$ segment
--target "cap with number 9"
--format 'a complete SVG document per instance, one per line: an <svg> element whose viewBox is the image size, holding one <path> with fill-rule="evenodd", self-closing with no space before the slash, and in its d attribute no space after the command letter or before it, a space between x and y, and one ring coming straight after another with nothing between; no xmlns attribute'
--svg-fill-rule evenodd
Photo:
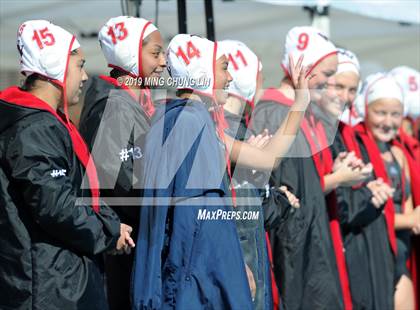
<svg viewBox="0 0 420 310"><path fill-rule="evenodd" d="M308 74L319 63L328 56L337 53L336 48L332 42L317 29L313 27L306 26L302 27L294 27L287 33L282 64L283 69L288 76L289 60L289 55L291 55L295 64L297 63L300 56L304 55L302 66L311 66L308 71Z"/></svg>

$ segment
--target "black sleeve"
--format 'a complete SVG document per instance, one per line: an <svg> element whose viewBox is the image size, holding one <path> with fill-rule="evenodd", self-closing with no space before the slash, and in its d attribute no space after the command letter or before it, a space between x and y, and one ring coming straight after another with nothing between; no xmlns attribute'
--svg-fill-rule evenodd
<svg viewBox="0 0 420 310"><path fill-rule="evenodd" d="M267 230L276 228L283 223L288 221L294 212L295 210L290 204L286 196L277 189L281 186L285 186L297 196L298 184L296 165L296 159L284 158L276 169L272 173L270 179L270 186L269 197L265 199L263 203L265 227Z"/></svg>
<svg viewBox="0 0 420 310"><path fill-rule="evenodd" d="M271 175L270 180L270 185L276 187L286 186L288 190L298 197L303 195L299 191L299 171L297 166L300 159L296 158L283 158L280 163L278 167L274 169Z"/></svg>
<svg viewBox="0 0 420 310"><path fill-rule="evenodd" d="M70 176L74 168L69 158L68 149L64 140L67 134L56 121L47 120L39 122L23 129L18 133L14 142L10 144L7 155L13 182L17 188L21 189L21 197L23 205L31 213L34 220L44 231L60 241L66 246L87 254L97 254L115 248L120 232L120 223L116 214L106 206L101 206L98 214L94 212L91 206L76 204L78 188ZM54 171L65 171L61 176L54 175Z"/></svg>
<svg viewBox="0 0 420 310"><path fill-rule="evenodd" d="M277 103L268 101L259 101L252 115L251 122L251 127L256 134L260 133L265 129L269 130L270 134L274 134L280 126L288 111L288 107L284 107Z"/></svg>
<svg viewBox="0 0 420 310"><path fill-rule="evenodd" d="M348 230L355 229L368 225L381 215L384 205L380 208L375 208L371 202L372 195L369 189L365 186L355 189L348 187L340 187L336 189L337 194L338 208L340 223L343 228ZM362 158L365 164L369 162L369 158L367 154L367 151L359 136L357 134L356 136L361 152Z"/></svg>
<svg viewBox="0 0 420 310"><path fill-rule="evenodd" d="M337 195L338 209L341 226L346 230L356 229L368 225L377 218L381 214L382 208L376 209L370 201L372 197L370 190L366 187L362 187L357 189L339 187L336 191Z"/></svg>
<svg viewBox="0 0 420 310"><path fill-rule="evenodd" d="M93 101L93 102L86 100L90 97L86 94L84 105L81 114L79 124L79 131L88 146L88 147L91 152L95 139L102 117L106 103L106 98L98 101L97 102Z"/></svg>
<svg viewBox="0 0 420 310"><path fill-rule="evenodd" d="M285 194L273 187L269 189L269 193L268 197L265 197L262 204L264 217L264 226L267 231L274 229L280 226L283 222L287 220L290 213L293 213L292 207L289 202Z"/></svg>

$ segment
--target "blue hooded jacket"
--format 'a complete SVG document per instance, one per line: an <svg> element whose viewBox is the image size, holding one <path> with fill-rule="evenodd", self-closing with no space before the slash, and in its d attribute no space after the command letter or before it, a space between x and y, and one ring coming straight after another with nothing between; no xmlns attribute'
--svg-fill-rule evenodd
<svg viewBox="0 0 420 310"><path fill-rule="evenodd" d="M133 309L253 309L242 253L233 219L202 220L199 216L232 211L225 175L226 164L224 158L223 144L217 137L214 124L204 104L198 101L184 100L173 100L158 109L155 114L152 127L146 140L145 153L145 170L143 182L145 195L140 214L140 221L132 283Z"/></svg>

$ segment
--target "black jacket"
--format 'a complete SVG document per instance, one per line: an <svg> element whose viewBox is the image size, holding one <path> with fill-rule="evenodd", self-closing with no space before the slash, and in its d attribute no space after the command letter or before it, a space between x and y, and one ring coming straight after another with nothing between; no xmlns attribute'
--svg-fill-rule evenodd
<svg viewBox="0 0 420 310"><path fill-rule="evenodd" d="M338 216L340 223L344 247L353 307L354 310L377 309L390 307L392 308L391 304L385 302L387 297L375 295L373 287L374 283L371 279L377 278L381 279L382 275L379 276L372 274L372 268L370 265L371 247L368 240L371 223L376 222L382 213L382 208L378 209L374 207L370 201L372 196L370 190L365 186L361 186L357 188L347 187L338 187L335 191L336 195ZM333 141L330 148L333 158L337 158L339 153L349 151L346 146L340 130L337 131L334 137L329 137L329 141ZM336 132L330 128L332 124L324 121L327 135ZM382 262L378 261L374 263L382 266ZM384 252L384 257L388 256Z"/></svg>
<svg viewBox="0 0 420 310"><path fill-rule="evenodd" d="M93 77L89 88L87 89L79 126L81 134L85 139L95 161L101 186L101 197L118 215L123 223L128 224L133 227L132 236L137 236L137 229L139 221L139 206L143 194L139 182L143 168L144 139L150 128L150 119L137 100L133 98L129 92L113 84L117 81L109 77ZM134 252L130 255L107 256L105 265L109 306L113 310L131 309L129 292L130 288L130 281Z"/></svg>
<svg viewBox="0 0 420 310"><path fill-rule="evenodd" d="M138 206L142 192L138 185L140 174L143 170L143 163L144 143L146 135L150 129L150 120L140 104L125 90L110 83L111 78L93 77L90 86L87 90L79 125L79 129L89 148L95 161L101 186L101 196L105 201L109 200L109 204L119 216L123 222L135 228L138 224ZM127 153L123 153L126 149Z"/></svg>
<svg viewBox="0 0 420 310"><path fill-rule="evenodd" d="M354 309L393 309L395 288L394 277L395 273L395 258L392 252L389 241L387 231L387 224L383 212L383 208L376 209L369 203L366 194L362 198L361 189L352 193L354 201L349 206L347 213L341 211L340 220L343 230L346 249L346 258L349 269L350 282L355 278L359 278L353 282L363 283L363 288L359 286L358 289L363 289L369 294L365 301L366 306ZM366 163L370 162L366 147L356 132L356 139L361 150L362 160ZM357 246L362 255L355 257L350 257L350 255L358 253L353 248ZM366 269L368 270L367 274L360 276ZM353 290L355 285L350 283ZM365 181L369 182L373 177ZM343 205L339 208L343 211ZM356 269L351 265L357 265Z"/></svg>
<svg viewBox="0 0 420 310"><path fill-rule="evenodd" d="M329 227L329 221L324 196L317 171L312 158L308 157L309 147L303 134L300 130L288 154L274 170L271 176L270 185L277 187L284 185L300 199L300 208L292 210L294 214L290 214L281 224L270 230L270 237L273 253L274 272L279 289L281 302L285 309L343 309L342 299L335 257ZM253 127L256 132L260 132L265 128L269 129L271 135L275 133L287 113L288 107L270 101L261 101L257 104L253 117Z"/></svg>
<svg viewBox="0 0 420 310"><path fill-rule="evenodd" d="M119 219L113 211L105 206L101 206L99 213L95 213L90 205L77 205L77 198L84 196L81 187L84 172L81 164L75 154L70 136L65 126L53 115L47 111L23 107L0 100L0 276L0 309L107 309L99 253L115 248L120 229Z"/></svg>

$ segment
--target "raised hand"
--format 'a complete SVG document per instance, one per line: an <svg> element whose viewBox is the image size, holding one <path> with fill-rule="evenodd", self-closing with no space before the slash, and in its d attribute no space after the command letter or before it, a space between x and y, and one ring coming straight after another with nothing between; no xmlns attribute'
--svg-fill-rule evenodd
<svg viewBox="0 0 420 310"><path fill-rule="evenodd" d="M304 57L303 55L300 56L296 65L294 64L293 57L289 54L289 68L290 78L292 82L293 86L295 90L295 99L294 108L301 111L305 111L310 102L310 95L308 82L313 76L309 78L307 77L308 67L303 67L302 64Z"/></svg>

